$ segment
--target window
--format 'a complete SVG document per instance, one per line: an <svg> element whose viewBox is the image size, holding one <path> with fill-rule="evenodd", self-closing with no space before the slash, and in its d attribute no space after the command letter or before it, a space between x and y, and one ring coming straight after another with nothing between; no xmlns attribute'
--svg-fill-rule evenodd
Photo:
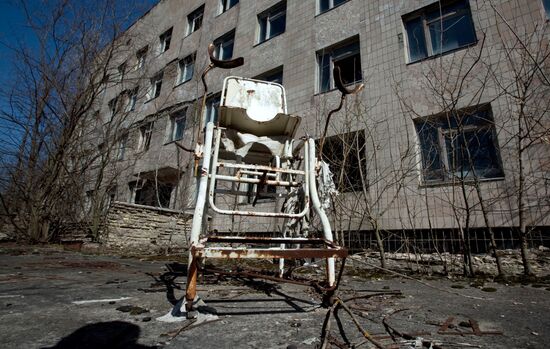
<svg viewBox="0 0 550 349"><path fill-rule="evenodd" d="M547 18L549 18L550 20L550 0L543 0L543 4L546 14Z"/></svg>
<svg viewBox="0 0 550 349"><path fill-rule="evenodd" d="M153 131L153 127L154 123L150 122L140 127L140 135L138 149L140 151L146 151L149 149L151 141Z"/></svg>
<svg viewBox="0 0 550 349"><path fill-rule="evenodd" d="M432 56L437 55L473 44L477 41L473 22L468 0L461 0L459 1L443 1L440 9L439 4L432 5L412 14L403 17L404 26L406 31L406 43L408 47L408 54L409 62L414 62Z"/></svg>
<svg viewBox="0 0 550 349"><path fill-rule="evenodd" d="M194 68L196 53L193 53L193 54L186 57L180 60L178 66L178 71L179 69L178 75L177 84L179 84L183 83L192 79L194 71Z"/></svg>
<svg viewBox="0 0 550 349"><path fill-rule="evenodd" d="M117 148L117 160L121 161L124 160L125 156L126 149L128 138L128 134L124 134L119 138Z"/></svg>
<svg viewBox="0 0 550 349"><path fill-rule="evenodd" d="M234 6L239 3L239 0L220 0L220 9L221 9L220 13L222 13L228 10Z"/></svg>
<svg viewBox="0 0 550 349"><path fill-rule="evenodd" d="M230 32L219 38L214 41L215 49L215 58L222 60L226 60L231 59L233 55L234 39L234 30Z"/></svg>
<svg viewBox="0 0 550 349"><path fill-rule="evenodd" d="M118 101L119 97L118 96L112 99L108 102L109 112L110 119L112 120L114 116L115 116L118 110Z"/></svg>
<svg viewBox="0 0 550 349"><path fill-rule="evenodd" d="M220 101L221 95L211 97L206 100L205 123L212 122L216 123L218 120L218 110L220 105Z"/></svg>
<svg viewBox="0 0 550 349"><path fill-rule="evenodd" d="M170 141L174 141L182 139L184 134L186 119L186 108L181 110L174 113L170 116Z"/></svg>
<svg viewBox="0 0 550 349"><path fill-rule="evenodd" d="M172 28L169 29L159 36L160 44L160 48L159 52L162 53L167 51L170 47L172 35Z"/></svg>
<svg viewBox="0 0 550 349"><path fill-rule="evenodd" d="M495 129L489 105L459 111L451 114L450 113L415 120L415 127L419 139L422 161L422 176L425 183L449 181L453 179L464 179L476 177L480 179L495 178L503 176Z"/></svg>
<svg viewBox="0 0 550 349"><path fill-rule="evenodd" d="M138 91L138 87L128 91L127 94L127 103L125 108L125 112L129 112L135 110L136 102L137 104Z"/></svg>
<svg viewBox="0 0 550 349"><path fill-rule="evenodd" d="M348 1L349 0L318 0L318 13L322 13L340 5Z"/></svg>
<svg viewBox="0 0 550 349"><path fill-rule="evenodd" d="M203 5L191 13L187 16L188 24L188 28L187 35L188 35L196 31L201 28L203 19L204 9L204 5Z"/></svg>
<svg viewBox="0 0 550 349"><path fill-rule="evenodd" d="M124 77L126 70L126 62L123 63L117 67L117 73L118 71L117 77L117 81L120 82L124 79Z"/></svg>
<svg viewBox="0 0 550 349"><path fill-rule="evenodd" d="M355 37L352 41L348 41L343 44L339 44L330 48L324 49L318 52L317 56L319 71L319 92L325 92L335 88L332 71L336 65L340 68L341 76L343 83L347 85L362 81L361 59L360 55L359 38Z"/></svg>
<svg viewBox="0 0 550 349"><path fill-rule="evenodd" d="M337 188L341 192L359 192L363 191L363 185L368 186L366 182L366 160L365 135L363 130L344 134L328 137L324 141L322 158L329 164L332 173L334 182Z"/></svg>
<svg viewBox="0 0 550 349"><path fill-rule="evenodd" d="M258 43L260 43L278 35L284 33L286 24L286 2L281 2L268 10L259 15L258 14L259 32Z"/></svg>
<svg viewBox="0 0 550 349"><path fill-rule="evenodd" d="M131 194L131 203L155 207L169 208L173 185L159 181L157 182L150 180L142 179L144 180L134 181L129 183L129 187Z"/></svg>
<svg viewBox="0 0 550 349"><path fill-rule="evenodd" d="M150 100L156 98L160 96L162 85L163 76L163 72L159 73L150 80L150 87L148 95L148 99Z"/></svg>
<svg viewBox="0 0 550 349"><path fill-rule="evenodd" d="M136 65L135 70L138 70L144 68L146 60L147 55L148 47L145 47L141 49L136 53Z"/></svg>
<svg viewBox="0 0 550 349"><path fill-rule="evenodd" d="M260 75L255 78L255 79L260 80L282 84L283 82L283 66L281 66L274 69Z"/></svg>

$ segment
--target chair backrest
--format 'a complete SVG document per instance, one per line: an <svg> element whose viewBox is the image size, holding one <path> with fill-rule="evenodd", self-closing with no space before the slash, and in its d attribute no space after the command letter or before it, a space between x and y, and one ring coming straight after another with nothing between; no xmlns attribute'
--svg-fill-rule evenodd
<svg viewBox="0 0 550 349"><path fill-rule="evenodd" d="M220 106L220 126L234 129L240 132L250 133L259 136L293 136L300 120L295 116L291 116L287 114L285 90L282 85L275 83L257 80L231 76L224 80Z"/></svg>

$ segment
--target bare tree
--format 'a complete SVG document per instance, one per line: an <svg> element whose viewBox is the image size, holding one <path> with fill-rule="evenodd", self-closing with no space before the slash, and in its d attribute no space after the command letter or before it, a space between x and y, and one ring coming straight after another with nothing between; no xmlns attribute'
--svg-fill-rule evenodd
<svg viewBox="0 0 550 349"><path fill-rule="evenodd" d="M78 220L83 190L83 176L102 155L91 143L84 143L83 139L107 85L118 79L115 73L114 58L121 49L125 49L125 43L117 39L128 18L120 15L116 4L110 1L88 2L77 2L59 1L45 2L39 9L33 2L19 1L18 5L24 10L28 27L36 44L21 44L10 47L14 56L15 81L0 92L6 101L1 112L3 122L15 135L13 141L18 147L4 146L2 157L2 169L7 174L0 196L3 209L17 233L16 238L33 242L45 242L55 237L64 222Z"/></svg>

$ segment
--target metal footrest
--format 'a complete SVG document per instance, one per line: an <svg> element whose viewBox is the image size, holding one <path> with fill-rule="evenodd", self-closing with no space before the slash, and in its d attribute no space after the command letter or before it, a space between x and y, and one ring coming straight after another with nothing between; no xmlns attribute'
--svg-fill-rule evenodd
<svg viewBox="0 0 550 349"><path fill-rule="evenodd" d="M338 246L331 242L324 239L292 238L273 238L251 237L211 237L201 240L199 244L191 248L193 256L200 258L246 259L265 259L280 258L289 259L312 258L346 258L348 254L347 249ZM278 247L273 247L267 248L263 247L257 248L245 246L234 247L232 246L219 246L205 247L209 243L221 243L245 245L278 245ZM306 245L313 245L317 247L310 247L288 248L280 247L281 244Z"/></svg>

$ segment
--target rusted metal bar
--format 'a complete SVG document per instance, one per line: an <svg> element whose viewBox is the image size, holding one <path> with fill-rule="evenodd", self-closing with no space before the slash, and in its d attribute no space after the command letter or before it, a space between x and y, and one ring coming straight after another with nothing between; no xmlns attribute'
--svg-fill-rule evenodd
<svg viewBox="0 0 550 349"><path fill-rule="evenodd" d="M285 249L276 248L268 249L250 249L242 248L242 249L218 247L200 248L202 247L193 247L193 253L194 257L205 258L234 259L265 259L280 258L291 259L314 258L343 258L347 256L347 249L321 249L317 248Z"/></svg>
<svg viewBox="0 0 550 349"><path fill-rule="evenodd" d="M227 236L214 236L201 240L201 242L231 243L251 243L274 244L286 243L289 244L316 244L320 245L323 244L333 248L341 248L332 242L324 239L318 238L312 238L272 237L249 237Z"/></svg>
<svg viewBox="0 0 550 349"><path fill-rule="evenodd" d="M290 169L280 168L263 165L242 164L232 163L219 162L217 167L228 168L247 169L252 170L265 171L278 172L292 174L304 175L305 171Z"/></svg>
<svg viewBox="0 0 550 349"><path fill-rule="evenodd" d="M232 182L246 183L255 184L262 184L262 180L254 178L248 178L235 176L221 175L216 175L216 180L220 180ZM291 187L298 187L302 185L302 182L288 181L265 180L266 185L280 186Z"/></svg>

